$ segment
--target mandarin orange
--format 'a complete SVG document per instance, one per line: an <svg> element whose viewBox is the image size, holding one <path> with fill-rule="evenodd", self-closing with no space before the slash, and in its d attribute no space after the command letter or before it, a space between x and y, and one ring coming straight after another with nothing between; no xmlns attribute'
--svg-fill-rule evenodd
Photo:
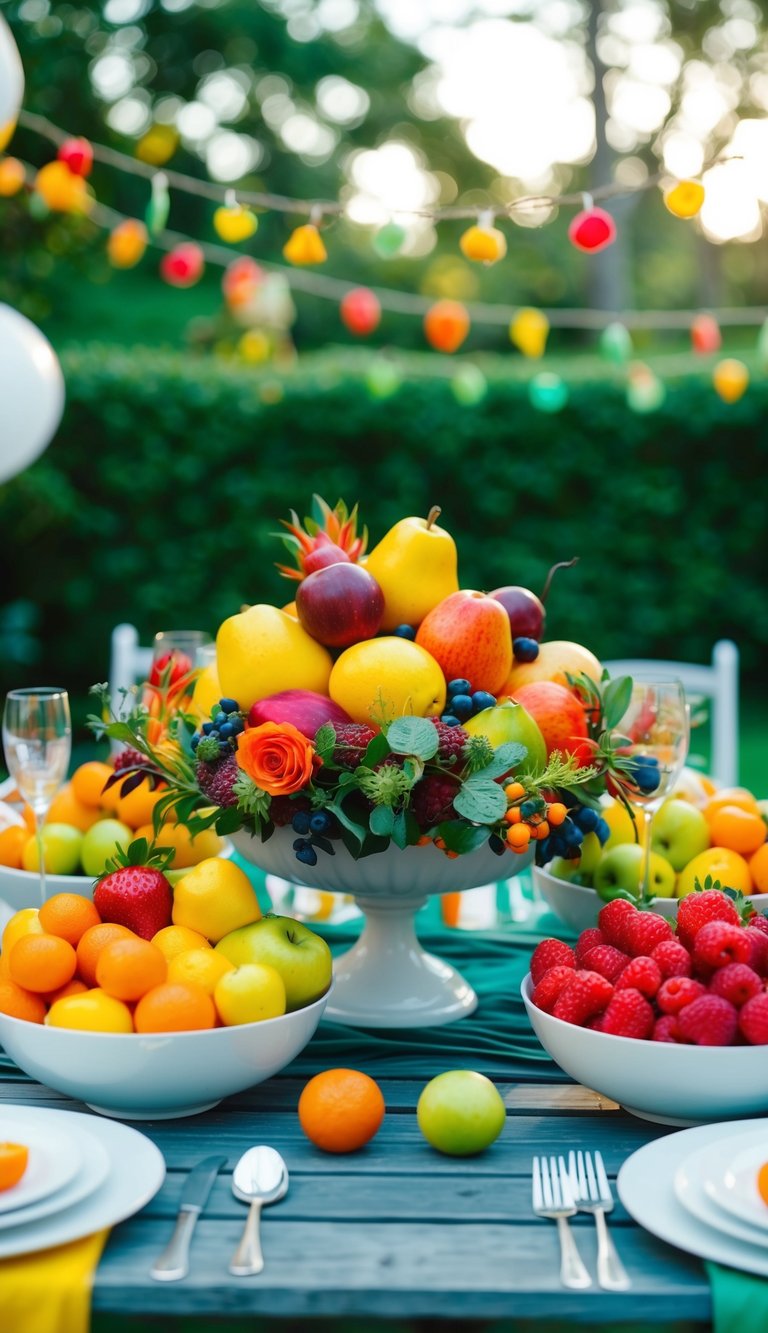
<svg viewBox="0 0 768 1333"><path fill-rule="evenodd" d="M42 934L26 936L16 942L10 952L8 960L10 977L18 985L27 990L39 993L49 992L67 984L74 976L77 965L77 957L73 945L55 935Z"/></svg>
<svg viewBox="0 0 768 1333"><path fill-rule="evenodd" d="M86 930L101 923L101 919L93 901L78 894L60 893L48 899L40 909L39 920L44 932L67 940L75 948Z"/></svg>
<svg viewBox="0 0 768 1333"><path fill-rule="evenodd" d="M103 949L98 957L96 967L97 986L110 995L123 1001L137 1001L148 991L162 984L166 979L168 964L160 949L146 939L115 939Z"/></svg>
<svg viewBox="0 0 768 1333"><path fill-rule="evenodd" d="M139 1000L134 1013L135 1031L142 1033L152 1033L208 1029L216 1025L216 1011L212 998L202 986L192 982L165 982L149 991Z"/></svg>
<svg viewBox="0 0 768 1333"><path fill-rule="evenodd" d="M301 1093L298 1105L298 1115L302 1129L311 1142L324 1151L332 1153L348 1153L363 1147L379 1130L385 1114L385 1102L380 1088L374 1080L360 1071L340 1068L325 1071L310 1079Z"/></svg>
<svg viewBox="0 0 768 1333"><path fill-rule="evenodd" d="M77 946L77 969L79 977L90 987L94 987L96 983L96 967L101 950L114 940L139 937L122 925L106 922L90 927L82 936Z"/></svg>

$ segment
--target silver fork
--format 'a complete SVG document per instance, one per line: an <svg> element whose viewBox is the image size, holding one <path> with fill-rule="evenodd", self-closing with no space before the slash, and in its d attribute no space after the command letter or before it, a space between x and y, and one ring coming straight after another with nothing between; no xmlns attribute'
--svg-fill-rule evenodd
<svg viewBox="0 0 768 1333"><path fill-rule="evenodd" d="M578 1210L594 1213L598 1245L597 1258L597 1274L599 1286L606 1290L627 1290L632 1284L619 1258L608 1230L606 1215L614 1206L613 1196L600 1152L592 1153L572 1150L569 1154L568 1169L574 1199Z"/></svg>
<svg viewBox="0 0 768 1333"><path fill-rule="evenodd" d="M532 1193L532 1205L534 1213L539 1216L556 1220L561 1252L560 1280L564 1287L582 1289L592 1286L592 1281L581 1259L567 1219L577 1211L573 1200L571 1184L563 1157L535 1157L533 1158Z"/></svg>

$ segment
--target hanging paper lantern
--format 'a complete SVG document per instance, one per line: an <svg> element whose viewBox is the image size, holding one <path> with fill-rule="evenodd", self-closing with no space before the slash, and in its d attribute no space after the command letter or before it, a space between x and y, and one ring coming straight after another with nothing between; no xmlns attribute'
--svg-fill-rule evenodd
<svg viewBox="0 0 768 1333"><path fill-rule="evenodd" d="M149 237L144 223L135 219L126 219L114 228L107 241L107 257L114 268L129 269L135 267L141 260L146 250Z"/></svg>
<svg viewBox="0 0 768 1333"><path fill-rule="evenodd" d="M529 401L533 407L546 413L556 413L562 410L568 401L569 393L568 387L561 377L553 373L547 372L540 372L531 379L528 386Z"/></svg>
<svg viewBox="0 0 768 1333"><path fill-rule="evenodd" d="M57 155L58 160L64 163L74 175L86 177L90 174L93 163L93 149L87 139L71 137L66 139L59 147Z"/></svg>
<svg viewBox="0 0 768 1333"><path fill-rule="evenodd" d="M509 326L509 335L511 340L526 357L539 359L544 352L550 327L549 320L540 310L533 308L522 308L515 315Z"/></svg>
<svg viewBox="0 0 768 1333"><path fill-rule="evenodd" d="M678 182L664 192L663 199L668 210L674 215L680 218L686 219L696 216L702 208L705 197L705 189L701 183L686 179Z"/></svg>
<svg viewBox="0 0 768 1333"><path fill-rule="evenodd" d="M160 268L161 276L171 286L185 288L193 286L201 278L204 268L204 256L200 247L193 242L183 242L162 257Z"/></svg>
<svg viewBox="0 0 768 1333"><path fill-rule="evenodd" d="M633 351L632 339L629 331L624 324L616 321L607 325L601 333L599 343L601 353L606 360L616 365L624 365L629 359Z"/></svg>
<svg viewBox="0 0 768 1333"><path fill-rule="evenodd" d="M726 358L717 363L713 372L713 385L720 398L726 403L730 404L738 401L744 395L749 383L749 370L742 361L732 358Z"/></svg>
<svg viewBox="0 0 768 1333"><path fill-rule="evenodd" d="M470 328L470 320L466 308L459 302L448 299L437 301L427 312L424 319L424 329L427 340L434 349L446 353L453 353L464 343Z"/></svg>
<svg viewBox="0 0 768 1333"><path fill-rule="evenodd" d="M387 358L381 356L373 359L370 364L366 373L366 385L371 396L380 399L387 399L397 392L400 387L402 379L399 369L394 362Z"/></svg>
<svg viewBox="0 0 768 1333"><path fill-rule="evenodd" d="M450 387L454 397L463 406L476 406L486 395L488 386L486 379L481 370L475 366L470 364L461 367L451 378Z"/></svg>
<svg viewBox="0 0 768 1333"><path fill-rule="evenodd" d="M48 163L37 172L34 183L36 193L50 211L70 213L85 213L89 211L92 202L84 179L80 176L73 174L64 163L57 160Z"/></svg>
<svg viewBox="0 0 768 1333"><path fill-rule="evenodd" d="M643 363L637 362L630 369L627 385L627 403L631 410L637 413L647 413L657 410L663 402L666 395L665 387L652 369Z"/></svg>
<svg viewBox="0 0 768 1333"><path fill-rule="evenodd" d="M179 135L174 127L163 124L158 124L151 127L138 142L135 151L136 158L148 164L159 167L165 165L173 155L179 143Z"/></svg>
<svg viewBox="0 0 768 1333"><path fill-rule="evenodd" d="M298 266L305 266L323 263L327 258L327 251L316 224L311 222L297 227L290 236L283 248L283 256L292 264Z"/></svg>
<svg viewBox="0 0 768 1333"><path fill-rule="evenodd" d="M235 203L231 203L217 208L213 217L213 225L220 239L231 244L241 243L254 235L258 227L258 219L250 209Z"/></svg>
<svg viewBox="0 0 768 1333"><path fill-rule="evenodd" d="M488 222L481 219L478 224L471 227L462 235L459 242L461 251L467 259L490 266L505 257L507 250L507 243L504 234Z"/></svg>
<svg viewBox="0 0 768 1333"><path fill-rule="evenodd" d="M170 208L170 201L167 178L164 173L158 172L152 177L150 198L145 213L145 222L151 236L158 236L164 229L168 219Z"/></svg>
<svg viewBox="0 0 768 1333"><path fill-rule="evenodd" d="M374 235L372 243L374 250L380 258L386 259L391 258L398 254L402 247L406 238L406 232L404 228L396 223L391 222L382 226Z"/></svg>
<svg viewBox="0 0 768 1333"><path fill-rule="evenodd" d="M697 315L692 322L690 331L693 350L699 354L708 354L716 352L720 349L722 342L721 332L717 321L713 315L705 313Z"/></svg>
<svg viewBox="0 0 768 1333"><path fill-rule="evenodd" d="M11 307L0 304L0 465L0 483L27 468L46 448L58 427L64 404L64 382L59 363L51 346L35 325Z"/></svg>
<svg viewBox="0 0 768 1333"><path fill-rule="evenodd" d="M263 330L251 329L245 332L238 341L237 349L242 359L251 364L261 364L269 359L273 350L271 341L268 336Z"/></svg>
<svg viewBox="0 0 768 1333"><path fill-rule="evenodd" d="M613 242L616 236L616 227L613 217L602 208L592 206L577 214L572 220L568 229L568 236L574 246L583 251L593 253L600 251Z"/></svg>
<svg viewBox="0 0 768 1333"><path fill-rule="evenodd" d="M222 291L227 304L233 309L246 305L253 297L264 279L264 272L256 262L248 256L242 256L231 263L226 269L222 279Z"/></svg>
<svg viewBox="0 0 768 1333"><path fill-rule="evenodd" d="M12 157L7 157L0 160L0 197L11 197L17 194L24 186L26 175L24 166L20 161Z"/></svg>
<svg viewBox="0 0 768 1333"><path fill-rule="evenodd" d="M381 307L378 299L373 292L366 288L360 287L347 292L340 303L340 317L349 331L358 336L366 336L375 331L381 321Z"/></svg>
<svg viewBox="0 0 768 1333"><path fill-rule="evenodd" d="M22 63L11 31L3 17L0 14L0 151L4 150L14 133L24 90L24 79Z"/></svg>

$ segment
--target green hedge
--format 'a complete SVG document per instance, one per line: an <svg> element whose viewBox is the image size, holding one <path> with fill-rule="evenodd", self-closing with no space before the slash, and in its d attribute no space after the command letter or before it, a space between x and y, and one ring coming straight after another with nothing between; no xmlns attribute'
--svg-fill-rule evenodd
<svg viewBox="0 0 768 1333"><path fill-rule="evenodd" d="M745 669L756 671L768 643L768 617L765 613L767 432L768 384L757 382L736 406L720 404L705 373L671 380L663 408L643 417L627 410L622 385L607 372L583 372L560 415L538 413L529 405L523 367L501 359L486 364L489 391L477 406L460 406L451 388L446 358L413 357L400 387L386 400L372 396L365 379L365 355L346 350L311 358L284 378L154 349L117 350L90 346L64 352L68 410L56 441L35 467L0 489L0 607L0 672L3 686L34 677L58 678L75 691L106 675L110 630L122 619L136 623L145 639L158 628L214 628L244 602L290 600L290 588L273 569L282 549L272 535L291 506L306 513L312 493L359 502L374 541L398 518L442 504L443 522L458 539L462 585L486 588L518 582L539 591L550 563L579 554L580 564L557 580L550 598L548 636L583 641L604 658L632 653L707 661L714 640L731 635L741 647ZM39 608L37 661L26 638L7 628L32 607Z"/></svg>

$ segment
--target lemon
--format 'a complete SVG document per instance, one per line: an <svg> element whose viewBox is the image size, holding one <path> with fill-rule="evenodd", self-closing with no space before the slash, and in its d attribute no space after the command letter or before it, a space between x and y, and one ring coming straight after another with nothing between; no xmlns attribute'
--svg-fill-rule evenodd
<svg viewBox="0 0 768 1333"><path fill-rule="evenodd" d="M28 934L41 934L45 933L39 919L39 908L23 908L15 913L7 923L2 935L2 953L9 954L15 943L24 936Z"/></svg>
<svg viewBox="0 0 768 1333"><path fill-rule="evenodd" d="M446 684L441 668L427 651L411 641L393 636L365 640L346 649L337 660L331 673L328 689L332 699L345 710L354 722L384 721L407 715L424 716L439 716L444 708L446 697Z"/></svg>
<svg viewBox="0 0 768 1333"><path fill-rule="evenodd" d="M230 861L214 857L201 861L179 880L175 887L172 917L174 925L187 927L215 943L229 933L260 918L261 913L255 892L246 874Z"/></svg>
<svg viewBox="0 0 768 1333"><path fill-rule="evenodd" d="M119 1033L129 1033L134 1031L131 1011L125 1003L97 988L63 997L52 1005L45 1020L46 1024L50 1026L88 1031Z"/></svg>
<svg viewBox="0 0 768 1333"><path fill-rule="evenodd" d="M223 955L210 948L197 948L182 952L173 957L169 963L167 976L168 982L195 982L212 995L219 980L229 971L234 969L234 965Z"/></svg>
<svg viewBox="0 0 768 1333"><path fill-rule="evenodd" d="M303 689L325 694L333 660L327 650L307 633L298 621L277 608L266 604L257 604L223 622L217 634L217 668L223 696L234 698L245 712L257 700L286 689Z"/></svg>

